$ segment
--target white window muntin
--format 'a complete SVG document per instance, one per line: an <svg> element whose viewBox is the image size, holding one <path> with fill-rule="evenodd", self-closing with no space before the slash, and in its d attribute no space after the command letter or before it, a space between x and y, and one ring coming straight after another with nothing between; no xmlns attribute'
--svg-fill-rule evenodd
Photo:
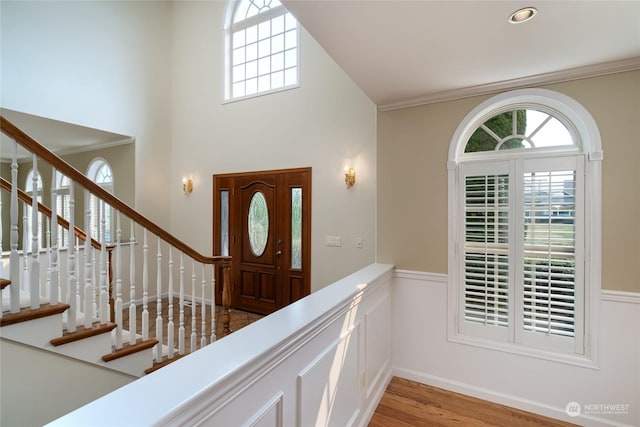
<svg viewBox="0 0 640 427"><path fill-rule="evenodd" d="M225 29L225 61L224 102L231 102L300 87L300 27L295 18L278 1L276 6L252 15L244 19L237 18L237 8L246 2L230 1L227 6ZM259 56L257 52L259 43L269 43L268 49L271 51L274 41L277 45L278 37L260 38L258 33L260 25L271 25L272 20L282 16L284 28L282 33L275 36L283 35L283 49L272 54ZM234 44L237 40L236 33L244 31L256 27L256 57L246 62L246 52L237 51ZM239 94L234 94L234 85L243 87ZM271 72L274 61L282 64L276 66L276 70ZM234 59L244 59L239 63L235 63ZM247 78L248 73L253 73Z"/></svg>

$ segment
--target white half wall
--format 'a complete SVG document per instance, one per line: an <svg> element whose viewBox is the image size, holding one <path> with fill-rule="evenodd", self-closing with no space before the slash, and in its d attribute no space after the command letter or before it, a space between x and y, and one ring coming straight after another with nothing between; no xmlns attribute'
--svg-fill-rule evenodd
<svg viewBox="0 0 640 427"><path fill-rule="evenodd" d="M391 367L390 330L392 265L372 264L167 366L54 421L50 426L120 425L124 413L128 425L143 426L159 425L166 426L365 426L373 413L390 379Z"/></svg>
<svg viewBox="0 0 640 427"><path fill-rule="evenodd" d="M640 323L640 298L637 294L603 293L599 329L599 369L586 368L447 341L447 275L401 270L396 270L393 281L391 314L393 374L398 376L555 418L587 426L620 425L640 426L640 335L637 330ZM568 415L566 409L571 401L581 405L581 414L574 418Z"/></svg>

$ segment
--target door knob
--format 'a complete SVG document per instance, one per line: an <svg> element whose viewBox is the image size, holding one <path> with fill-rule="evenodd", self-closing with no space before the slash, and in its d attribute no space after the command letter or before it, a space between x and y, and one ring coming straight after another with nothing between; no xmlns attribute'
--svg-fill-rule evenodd
<svg viewBox="0 0 640 427"><path fill-rule="evenodd" d="M276 250L276 255L282 255L282 251L278 250L277 252Z"/></svg>

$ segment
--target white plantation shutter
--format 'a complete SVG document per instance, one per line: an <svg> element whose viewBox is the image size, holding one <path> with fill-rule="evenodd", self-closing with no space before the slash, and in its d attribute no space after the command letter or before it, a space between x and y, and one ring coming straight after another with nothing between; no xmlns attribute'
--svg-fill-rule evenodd
<svg viewBox="0 0 640 427"><path fill-rule="evenodd" d="M460 263L463 286L460 296L460 331L482 337L526 344L541 348L549 348L580 352L582 323L582 311L575 302L582 299L582 291L575 285L581 277L581 251L577 249L580 239L577 232L582 223L577 211L582 200L581 173L577 167L579 156L527 160L513 159L502 162L469 163L461 165L461 203L463 236Z"/></svg>
<svg viewBox="0 0 640 427"><path fill-rule="evenodd" d="M508 240L509 218L508 175L475 175L465 177L465 225L464 262L464 319L489 325L508 326L508 312L509 296L508 287L509 271Z"/></svg>
<svg viewBox="0 0 640 427"><path fill-rule="evenodd" d="M582 310L583 290L577 284L581 282L583 273L582 231L583 175L580 157L569 157L525 162L523 177L523 196L522 219L521 268L522 287L517 319L520 325L517 341L545 348L560 348L581 353L582 344L583 314Z"/></svg>
<svg viewBox="0 0 640 427"><path fill-rule="evenodd" d="M469 164L461 166L462 178L460 182L463 196L461 203L462 217L463 243L460 269L463 280L463 287L460 298L461 329L488 338L506 340L509 334L511 305L510 278L513 274L509 263L510 255L510 181L507 161L480 165Z"/></svg>

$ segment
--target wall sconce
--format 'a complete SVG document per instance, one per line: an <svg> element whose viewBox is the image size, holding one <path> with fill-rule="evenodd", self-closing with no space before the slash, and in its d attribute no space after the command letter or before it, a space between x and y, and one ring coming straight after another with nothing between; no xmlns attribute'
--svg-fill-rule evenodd
<svg viewBox="0 0 640 427"><path fill-rule="evenodd" d="M193 189L193 179L189 177L190 178L184 178L182 179L183 191L185 195L188 195L192 193Z"/></svg>
<svg viewBox="0 0 640 427"><path fill-rule="evenodd" d="M347 188L350 188L355 184L356 180L355 170L351 167L347 167L346 169L345 167L345 173L344 175Z"/></svg>

